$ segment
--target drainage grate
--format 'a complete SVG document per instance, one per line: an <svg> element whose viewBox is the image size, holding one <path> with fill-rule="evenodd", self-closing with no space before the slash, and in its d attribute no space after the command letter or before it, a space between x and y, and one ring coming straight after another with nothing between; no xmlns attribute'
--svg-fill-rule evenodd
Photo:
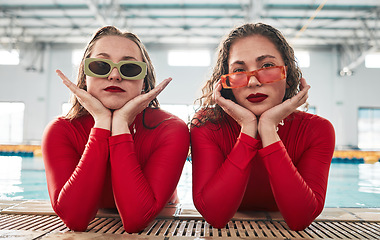
<svg viewBox="0 0 380 240"><path fill-rule="evenodd" d="M349 222L337 221L315 221L306 229L302 231L294 231L290 230L284 221L268 221L264 220L240 221L230 221L226 227L222 229L216 229L203 220L163 219L157 219L141 232L137 234L129 234L124 231L120 218L96 218L89 225L87 232L96 233L123 234L155 237L156 236L165 237L169 240L171 236L177 237L202 237L225 238L257 238L280 239L380 239L380 222L351 221ZM57 216L27 215L0 214L0 230L23 230L42 231L46 233L53 232L65 232L69 231Z"/></svg>

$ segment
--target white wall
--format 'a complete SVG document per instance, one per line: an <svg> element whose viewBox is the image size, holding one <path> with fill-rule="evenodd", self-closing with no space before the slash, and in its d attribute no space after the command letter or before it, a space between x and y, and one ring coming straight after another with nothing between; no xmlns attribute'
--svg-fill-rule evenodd
<svg viewBox="0 0 380 240"><path fill-rule="evenodd" d="M311 50L310 68L302 68L306 80L312 87L309 94L309 104L316 107L318 114L330 120L335 127L337 138L337 146L343 146L348 145L357 146L357 107L380 107L380 96L377 92L380 87L380 69L366 69L362 64L354 71L354 75L350 77L339 77L338 72L338 58L335 49ZM61 104L69 100L69 92L55 73L55 69L60 69L75 82L75 75L71 60L71 48L60 46L47 47L44 56L44 72L25 72L25 64L21 66L0 66L1 85L0 90L0 101L9 102L25 102L24 142L28 143L40 141L44 128L48 122L61 113ZM152 47L147 47L156 70L158 83L167 77L173 77L172 81L159 98L160 104L193 104L195 99L199 96L202 84L210 75L212 67L174 67L167 64L167 48ZM210 46L212 60L216 49Z"/></svg>
<svg viewBox="0 0 380 240"><path fill-rule="evenodd" d="M155 68L157 77L157 83L161 82L164 78L172 77L173 79L168 86L158 97L160 104L193 104L195 99L200 96L201 88L204 82L210 75L211 71L211 67L193 67L171 66L168 65L168 48L148 48L148 50ZM213 56L215 49L211 48L209 53Z"/></svg>

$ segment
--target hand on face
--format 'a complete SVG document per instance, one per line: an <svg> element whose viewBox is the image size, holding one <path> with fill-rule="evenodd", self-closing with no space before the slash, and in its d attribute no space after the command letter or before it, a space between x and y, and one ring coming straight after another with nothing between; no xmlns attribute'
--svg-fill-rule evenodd
<svg viewBox="0 0 380 240"><path fill-rule="evenodd" d="M61 78L63 82L76 97L82 106L91 114L95 121L95 127L107 129L110 129L111 118L112 114L110 110L105 107L99 100L86 91L78 87L69 80L60 70L56 70L57 74Z"/></svg>
<svg viewBox="0 0 380 240"><path fill-rule="evenodd" d="M118 109L113 112L112 125L112 135L122 134L126 132L129 133L129 129L128 127L134 120L136 116L148 106L150 102L156 98L166 87L170 82L173 78L167 78L158 85L153 89L147 93L139 95L127 102L122 108Z"/></svg>
<svg viewBox="0 0 380 240"><path fill-rule="evenodd" d="M275 129L281 120L285 119L289 115L294 112L297 108L303 105L306 101L308 97L308 92L311 86L307 84L305 79L303 77L301 80L300 91L296 95L289 99L288 99L280 104L273 107L264 112L261 116L259 122L259 131L260 135L263 135L263 131L270 129Z"/></svg>
<svg viewBox="0 0 380 240"><path fill-rule="evenodd" d="M213 94L213 98L216 104L217 104L229 115L242 127L240 131L252 137L256 137L257 133L257 119L254 113L244 107L239 105L232 101L223 97L220 92L222 88L220 81L218 81L214 86Z"/></svg>

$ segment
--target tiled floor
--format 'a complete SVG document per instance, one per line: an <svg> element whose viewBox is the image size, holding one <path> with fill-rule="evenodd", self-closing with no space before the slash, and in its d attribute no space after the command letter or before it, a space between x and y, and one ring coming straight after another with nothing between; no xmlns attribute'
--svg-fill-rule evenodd
<svg viewBox="0 0 380 240"><path fill-rule="evenodd" d="M325 208L317 220L352 221L380 221L380 208ZM29 200L21 201L23 200L14 201L0 200L0 214L23 214L56 215L52 209L49 201L33 200ZM158 217L184 217L201 218L201 216L192 204L179 204L175 206L171 205L166 207ZM251 219L282 220L283 218L279 212L237 212L234 217L236 219ZM100 210L97 216L106 217L118 217L118 213L112 211Z"/></svg>
<svg viewBox="0 0 380 240"><path fill-rule="evenodd" d="M44 215L48 218L54 217L56 222L60 221L55 215L48 201L27 200L27 201L0 201L0 239L25 239L29 240L34 239L98 239L139 239L134 235L112 235L105 233L96 233L92 231L84 233L76 233L68 231L61 232L56 230L52 232L48 231L24 230L5 229L1 227L6 223L5 216L20 216L20 222L22 222L22 216L27 216ZM380 222L380 209L356 208L325 208L321 215L315 221L323 223L331 221L334 222L344 221L355 222ZM203 221L201 216L196 210L192 204L179 204L175 206L167 206L156 219L171 219L171 221L177 221L183 219L191 220L194 224L197 222ZM281 216L278 212L239 212L231 219L239 222L250 221L273 222L277 221L281 222L283 220ZM117 220L121 224L117 213L112 211L99 211L97 218L108 218L112 221ZM157 239L153 236L148 239ZM375 227L380 226L378 223Z"/></svg>

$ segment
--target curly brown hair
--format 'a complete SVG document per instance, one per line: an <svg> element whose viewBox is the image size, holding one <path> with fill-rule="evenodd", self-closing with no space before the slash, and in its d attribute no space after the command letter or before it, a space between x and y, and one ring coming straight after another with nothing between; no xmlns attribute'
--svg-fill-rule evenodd
<svg viewBox="0 0 380 240"><path fill-rule="evenodd" d="M147 74L144 79L144 92L148 92L155 87L155 77L156 79L154 68L147 51L145 47L138 37L134 34L130 32L122 32L117 28L113 26L106 26L99 29L93 36L91 40L88 44L86 48L81 62L79 68L77 79L77 85L78 87L87 91L86 82L86 77L84 71L84 60L90 56L97 41L103 37L108 36L117 36L124 37L134 42L139 48L141 52L143 60L147 65ZM80 103L74 95L72 95L71 98L72 107L64 118L71 120L88 114L88 112ZM150 102L149 107L158 108L159 106L158 100L155 98Z"/></svg>
<svg viewBox="0 0 380 240"><path fill-rule="evenodd" d="M204 110L201 116L195 116L201 126L208 121L213 122L217 122L222 119L225 114L221 107L215 103L212 96L214 85L221 77L223 75L228 73L228 64L230 49L233 43L238 40L253 35L260 35L267 38L276 46L278 51L280 52L284 62L287 67L287 77L286 81L288 86L285 93L283 100L284 101L297 94L299 90L300 80L303 76L294 56L294 51L288 43L280 31L269 25L262 23L248 23L233 29L220 44L218 50L218 55L216 65L213 70L212 76L206 83L202 90L202 96L198 99L200 107ZM236 101L231 89L222 89L221 94L224 98L229 99L235 102Z"/></svg>

